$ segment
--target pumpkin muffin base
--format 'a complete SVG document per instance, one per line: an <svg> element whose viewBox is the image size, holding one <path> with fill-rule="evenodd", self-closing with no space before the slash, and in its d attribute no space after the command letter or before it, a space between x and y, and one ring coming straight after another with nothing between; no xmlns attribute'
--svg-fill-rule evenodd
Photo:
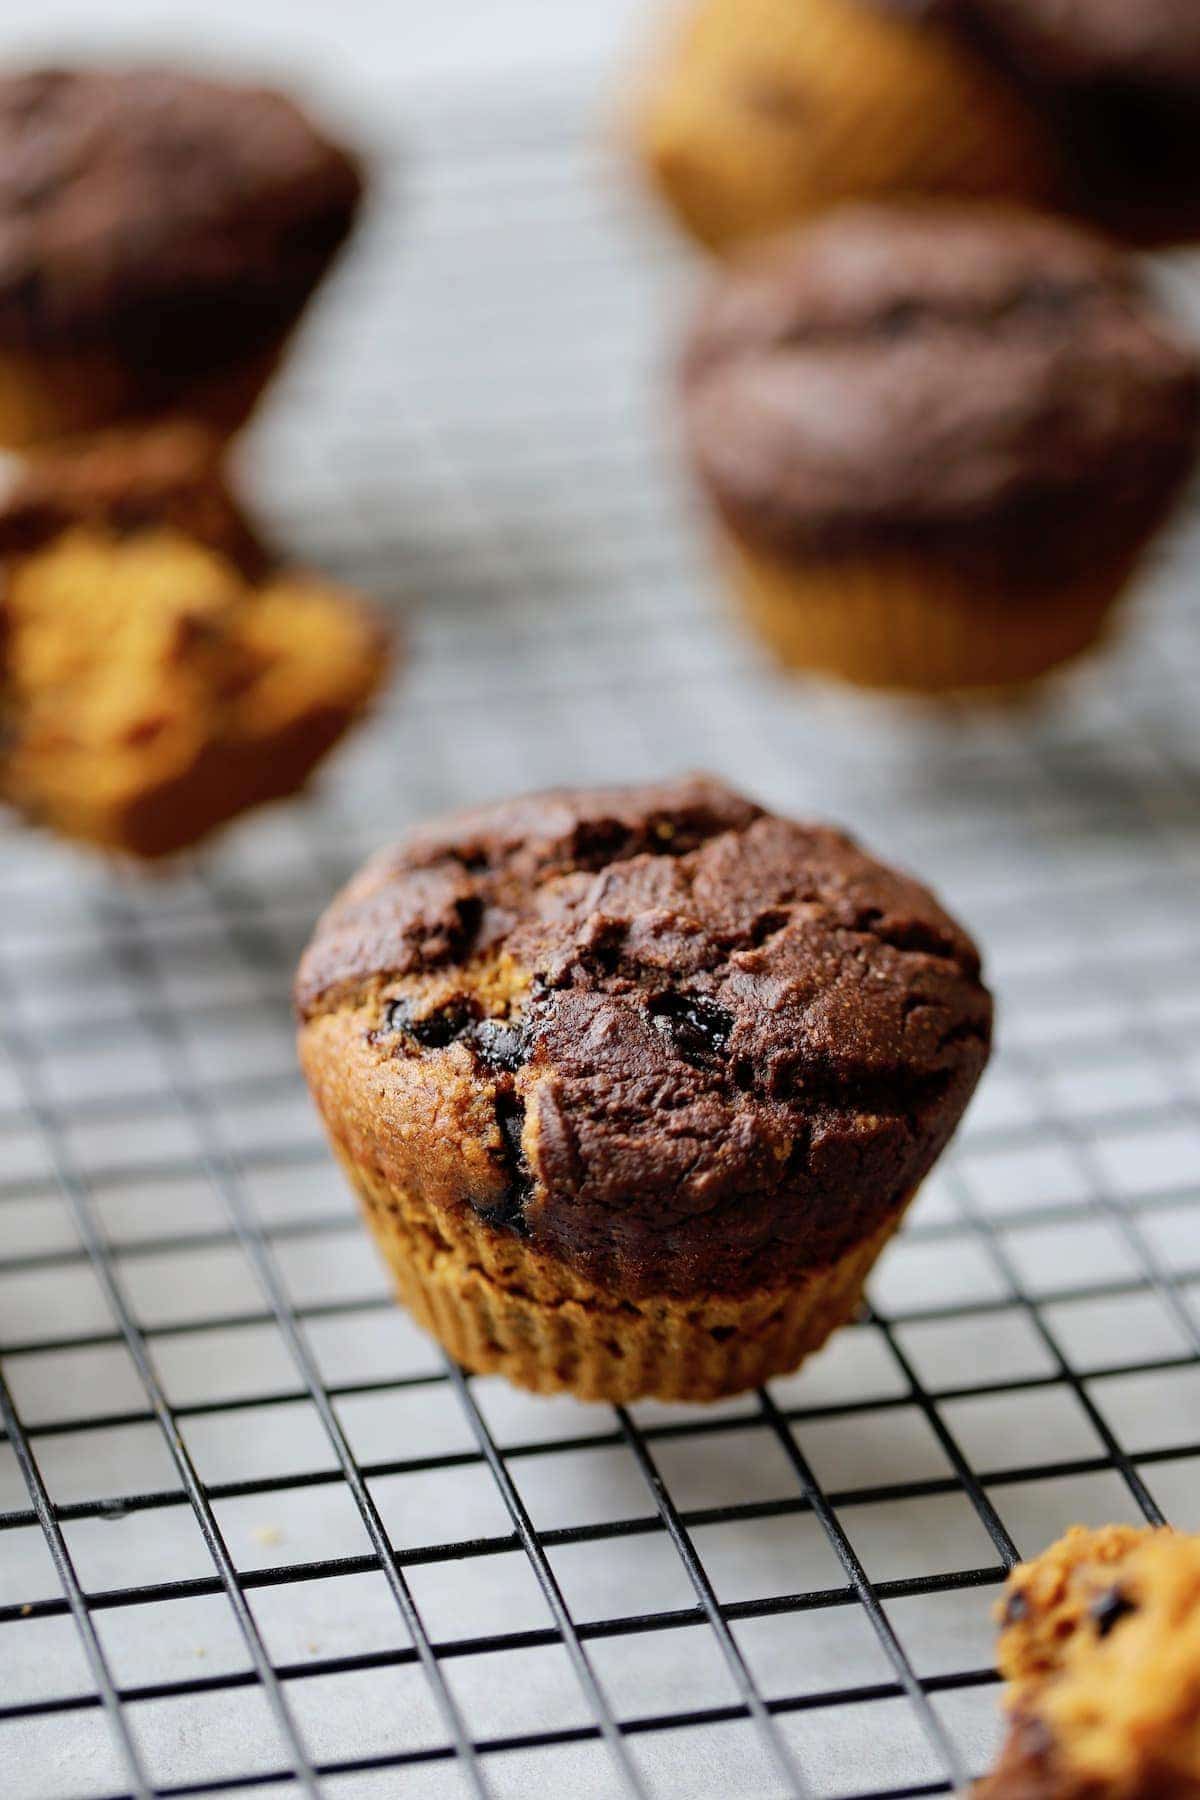
<svg viewBox="0 0 1200 1800"><path fill-rule="evenodd" d="M867 688L904 690L936 695L970 691L1012 693L1088 651L1101 640L1136 559L1136 551L1102 569L1057 585L1012 587L972 579L946 561L912 552L794 561L726 537L722 551L742 613L783 664Z"/></svg>
<svg viewBox="0 0 1200 1800"><path fill-rule="evenodd" d="M176 416L198 421L219 437L230 437L246 423L279 366L290 332L270 347L194 381L171 383L140 372L102 350L55 354L20 351L0 352L0 449L21 450L118 426Z"/></svg>
<svg viewBox="0 0 1200 1800"><path fill-rule="evenodd" d="M815 1269L799 1284L736 1296L648 1297L630 1301L591 1284L509 1231L496 1230L462 1208L444 1222L417 1196L399 1192L334 1146L393 1278L398 1299L457 1362L474 1373L499 1373L524 1389L542 1393L569 1392L581 1400L622 1403L645 1397L699 1403L743 1391L794 1369L856 1311L869 1270L900 1223L907 1201L881 1227L828 1267Z"/></svg>
<svg viewBox="0 0 1200 1800"><path fill-rule="evenodd" d="M1055 162L1033 113L1002 76L946 31L866 0L700 0L651 76L635 128L639 155L680 222L702 243L719 251L848 199L926 194L1036 202L1052 198Z"/></svg>
<svg viewBox="0 0 1200 1800"><path fill-rule="evenodd" d="M389 646L382 624L356 597L302 571L270 568L247 573L229 556L168 526L121 536L93 523L75 525L12 564L3 608L9 640L3 697L10 730L0 761L0 796L32 821L109 852L147 860L177 853L241 812L294 793L367 705L388 669Z"/></svg>

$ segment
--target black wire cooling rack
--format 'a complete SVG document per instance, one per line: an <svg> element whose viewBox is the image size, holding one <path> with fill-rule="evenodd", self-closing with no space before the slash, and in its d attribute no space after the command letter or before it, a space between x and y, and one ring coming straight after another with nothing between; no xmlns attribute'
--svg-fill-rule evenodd
<svg viewBox="0 0 1200 1800"><path fill-rule="evenodd" d="M688 281L560 103L414 116L399 206L385 159L377 219L257 435L262 497L290 545L379 593L408 617L410 673L314 796L242 826L205 859L159 882L120 876L12 829L0 842L0 1787L7 1800L304 1793L339 1800L397 1796L900 1796L949 1792L985 1767L997 1737L989 1610L1006 1567L1077 1519L1144 1518L1200 1528L1200 921L1200 644L1185 531L1163 553L1129 646L1025 711L932 714L839 701L775 678L727 625L663 453L661 347ZM632 778L710 765L775 804L839 818L936 881L984 941L1001 1003L1000 1050L962 1135L876 1274L870 1311L801 1374L709 1409L577 1407L463 1377L399 1313L327 1156L293 1063L287 984L314 914L365 851L426 811L541 782Z"/></svg>

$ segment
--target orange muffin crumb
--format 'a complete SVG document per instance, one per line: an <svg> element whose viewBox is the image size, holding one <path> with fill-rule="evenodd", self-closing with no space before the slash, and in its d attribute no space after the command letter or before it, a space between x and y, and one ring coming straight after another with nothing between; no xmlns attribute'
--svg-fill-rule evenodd
<svg viewBox="0 0 1200 1800"><path fill-rule="evenodd" d="M367 704L387 665L386 639L380 625L358 600L311 574L278 567L241 516L222 478L211 441L196 431L172 429L141 439L115 438L34 466L18 483L0 517L0 550L8 559L2 595L4 747L0 757L0 795L25 814L69 836L143 859L181 850L243 810L293 792Z"/></svg>
<svg viewBox="0 0 1200 1800"><path fill-rule="evenodd" d="M1200 1538L1162 1529L1110 1525L1094 1531L1077 1525L1040 1557L1013 1570L1000 1608L999 1669L1009 1683L1010 1735L994 1774L976 1788L976 1800L1178 1800L1200 1794Z"/></svg>

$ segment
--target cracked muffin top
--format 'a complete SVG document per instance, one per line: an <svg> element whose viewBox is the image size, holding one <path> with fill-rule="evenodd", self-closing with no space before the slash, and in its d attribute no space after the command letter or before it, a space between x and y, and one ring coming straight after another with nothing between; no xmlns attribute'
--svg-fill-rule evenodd
<svg viewBox="0 0 1200 1800"><path fill-rule="evenodd" d="M693 329L682 372L685 431L700 478L730 523L765 546L840 551L922 537L941 543L985 542L992 552L1043 567L1055 550L1094 556L1110 527L1125 542L1131 521L1154 522L1194 459L1200 404L1197 357L1144 287L1133 260L1092 234L1056 219L1009 210L912 203L850 206L748 254L718 277Z"/></svg>
<svg viewBox="0 0 1200 1800"><path fill-rule="evenodd" d="M218 325L211 309L237 307L240 336L299 309L351 227L363 181L355 159L317 129L288 97L271 91L201 79L167 68L125 69L42 69L0 77L0 342L49 347L127 339L130 349L175 356L188 333L206 342Z"/></svg>
<svg viewBox="0 0 1200 1800"><path fill-rule="evenodd" d="M425 827L370 863L326 913L302 961L295 987L305 1065L346 1152L439 1208L464 1208L628 1292L744 1291L835 1260L893 1214L930 1167L957 1122L987 1059L992 1009L973 942L922 886L874 861L838 831L774 816L710 778L654 786L538 794Z"/></svg>
<svg viewBox="0 0 1200 1800"><path fill-rule="evenodd" d="M994 1774L974 1790L978 1800L1183 1800L1200 1795L1200 1538L1168 1530L1111 1525L1095 1529L1075 1526L1037 1558L1012 1570L1000 1607L999 1668L1009 1683L1010 1734Z"/></svg>

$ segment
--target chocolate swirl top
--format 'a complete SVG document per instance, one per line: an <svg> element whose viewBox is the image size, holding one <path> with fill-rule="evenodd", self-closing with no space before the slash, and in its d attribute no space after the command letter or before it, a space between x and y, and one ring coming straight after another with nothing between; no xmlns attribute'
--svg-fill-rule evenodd
<svg viewBox="0 0 1200 1800"><path fill-rule="evenodd" d="M55 349L115 341L131 354L180 360L190 331L197 356L211 333L229 324L213 310L240 308L242 336L296 314L354 221L363 183L354 158L316 129L289 98L267 90L227 85L166 69L90 70L44 69L0 77L0 343Z"/></svg>
<svg viewBox="0 0 1200 1800"><path fill-rule="evenodd" d="M909 540L916 534L997 542L1015 531L1014 554L1025 554L1022 524L1036 530L1039 556L1058 538L1068 552L1086 524L1089 550L1114 522L1156 517L1176 491L1194 456L1200 394L1195 356L1144 290L1131 261L1095 237L1058 221L1030 215L914 205L849 208L746 258L719 278L692 334L682 373L686 431L697 470L720 508L749 536L773 544L854 550L866 540Z"/></svg>
<svg viewBox="0 0 1200 1800"><path fill-rule="evenodd" d="M470 1206L621 1292L735 1291L786 1280L845 1253L890 1217L931 1165L956 1123L986 1061L992 1012L973 943L923 887L875 862L840 832L771 815L712 780L695 778L661 786L540 794L423 829L367 866L324 917L301 963L296 988L309 1073L359 1135L353 1152L440 1207ZM491 1161L461 1148L475 1138L494 1107L498 1124Z"/></svg>

